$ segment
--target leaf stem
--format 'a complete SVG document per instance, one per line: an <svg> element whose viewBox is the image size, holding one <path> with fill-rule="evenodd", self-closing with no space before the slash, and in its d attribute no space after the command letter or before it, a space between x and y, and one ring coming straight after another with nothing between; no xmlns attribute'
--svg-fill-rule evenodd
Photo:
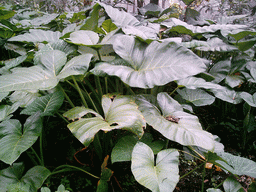
<svg viewBox="0 0 256 192"><path fill-rule="evenodd" d="M206 168L204 165L202 176L202 183L201 192L204 192L204 180L206 173ZM207 162L206 161L202 164L206 165Z"/></svg>
<svg viewBox="0 0 256 192"><path fill-rule="evenodd" d="M60 89L69 103L73 109L75 106L72 102L69 97L66 93L65 91L59 83L59 85Z"/></svg>
<svg viewBox="0 0 256 192"><path fill-rule="evenodd" d="M205 165L205 163L203 163L201 164L192 170L185 174L180 177L180 180L193 172L199 168L203 165Z"/></svg>
<svg viewBox="0 0 256 192"><path fill-rule="evenodd" d="M41 159L40 158L36 152L33 148L32 145L30 148L36 157L40 164L41 166L42 162L41 164Z"/></svg>
<svg viewBox="0 0 256 192"><path fill-rule="evenodd" d="M72 74L72 79L79 94L83 104L87 109L88 107L87 102L85 100L84 95L83 95L81 90L74 76Z"/></svg>
<svg viewBox="0 0 256 192"><path fill-rule="evenodd" d="M44 162L43 151L43 131L42 129L40 136L40 151L41 161L41 165L44 166Z"/></svg>
<svg viewBox="0 0 256 192"><path fill-rule="evenodd" d="M169 95L171 96L178 88L179 90L179 86L177 86Z"/></svg>
<svg viewBox="0 0 256 192"><path fill-rule="evenodd" d="M98 177L88 172L81 168L70 165L62 165L54 169L55 170L64 168L62 167L66 168L70 168L78 170L83 172L97 179L100 179L100 177ZM65 172L68 170L63 170L59 171L53 171L51 174L51 175L56 174L61 172Z"/></svg>

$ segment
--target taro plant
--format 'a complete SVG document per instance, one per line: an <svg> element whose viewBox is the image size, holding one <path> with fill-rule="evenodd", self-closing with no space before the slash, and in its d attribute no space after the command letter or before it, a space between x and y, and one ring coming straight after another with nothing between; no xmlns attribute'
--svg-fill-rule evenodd
<svg viewBox="0 0 256 192"><path fill-rule="evenodd" d="M52 14L31 12L26 10L13 13L2 6L0 19L2 50L6 51L1 60L0 95L0 160L7 165L0 172L0 191L37 191L47 179L58 173L69 171L81 171L98 181L97 191L106 191L113 186L108 183L115 175L111 167L123 162L131 162L130 169L136 181L143 186L154 192L174 191L181 178L187 176L179 174L179 164L180 154L199 159L204 167L202 174L204 179L206 166L213 165L234 176L226 179L222 185L225 191L243 191L242 187L234 177L245 175L256 178L256 165L254 161L225 152L217 136L206 130L194 110L204 106L213 106L221 108L221 116L228 116L230 105L238 111L242 126L235 127L242 136L242 149L247 149L251 133L255 133L255 78L255 30L248 24L220 24L208 20L204 26L196 26L172 17L144 19L140 20L130 14L99 2L95 2L94 6L82 11L81 14ZM88 171L88 167L71 164L63 164L53 168L45 162L46 155L44 145L47 123L52 117L57 117L66 124L70 132L81 144L84 148L74 153L94 151L97 155L98 169ZM21 162L24 151L34 165L28 168L25 162ZM206 191L220 191L221 184L214 189L210 188ZM190 37L188 42L184 42L184 34ZM239 112L240 106L244 106L244 113ZM49 191L49 188L43 187L40 191ZM205 190L203 178L201 190ZM66 190L63 185L57 190ZM164 14L171 10L163 10ZM193 1L183 1L188 4ZM82 164L75 156L78 163Z"/></svg>

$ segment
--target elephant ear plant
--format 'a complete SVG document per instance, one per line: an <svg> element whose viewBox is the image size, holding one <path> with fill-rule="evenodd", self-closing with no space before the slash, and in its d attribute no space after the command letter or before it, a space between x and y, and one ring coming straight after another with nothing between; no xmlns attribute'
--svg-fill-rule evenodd
<svg viewBox="0 0 256 192"><path fill-rule="evenodd" d="M180 180L190 173L180 176L179 169L181 154L199 159L204 167L210 163L237 177L237 175L246 175L256 178L256 163L251 160L224 152L224 146L201 123L194 110L203 106L220 103L226 106L243 104L245 111L242 130L243 136L243 147L247 147L247 139L255 127L253 123L256 89L252 89L255 82L254 40L255 32L246 25L233 24L221 25L213 22L206 26L195 26L174 18L157 19L153 22L144 15L141 21L130 14L99 2L95 2L94 6L82 11L84 17L72 13L59 15L33 12L34 16L23 20L19 12L15 14L11 11L0 8L1 15L6 15L5 20L0 18L0 35L2 48L5 52L1 59L0 78L0 159L4 164L0 173L0 192L11 191L51 191L43 184L55 174L70 171L81 171L97 181L97 191L106 191L115 187L109 184L115 177L113 167L122 162L130 162L130 168L135 180L144 187L154 192L173 192ZM83 150L96 152L97 156L98 168L66 164L53 167L45 164L44 141L48 139L44 134L47 124L53 117L65 123L70 134L84 146ZM223 184L223 188L219 189L221 184L206 191L241 191L242 187L234 177L228 177ZM191 42L182 42L179 34L191 35ZM22 161L27 154L34 166ZM201 190L205 190L203 178ZM65 186L61 185L58 189L65 190ZM249 36L245 41L241 36L245 37ZM204 179L205 168L202 173ZM45 22L40 22L43 17Z"/></svg>

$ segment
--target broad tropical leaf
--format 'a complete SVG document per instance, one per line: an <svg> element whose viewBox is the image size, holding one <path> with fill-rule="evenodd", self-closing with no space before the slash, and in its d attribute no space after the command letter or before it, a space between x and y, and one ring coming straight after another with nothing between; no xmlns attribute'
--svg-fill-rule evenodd
<svg viewBox="0 0 256 192"><path fill-rule="evenodd" d="M177 81L177 82L180 87L184 86L189 89L195 89L199 88L210 89L223 89L223 87L218 84L217 84L213 82L208 82L201 78L193 77L187 77L189 78L182 79Z"/></svg>
<svg viewBox="0 0 256 192"><path fill-rule="evenodd" d="M98 131L102 130L106 132L115 129L123 129L128 130L134 133L139 137L142 137L144 131L143 129L146 124L141 113L137 108L138 108L134 101L131 97L127 96L122 96L104 95L102 99L102 104L104 113L104 117L103 117L94 111L83 107L77 107L70 110L63 114L63 115L69 119L74 120L79 119L76 121L69 124L68 123L68 127L71 131L77 138L80 142L87 146L89 145ZM94 117L85 118L85 114L90 114L94 116Z"/></svg>
<svg viewBox="0 0 256 192"><path fill-rule="evenodd" d="M117 8L113 8L112 6L104 4L105 3L100 3L98 2L100 6L102 6L105 10L105 11L111 19L116 26L119 27L123 27L128 25L135 26L140 25L140 23L135 17L128 13L122 10L123 11L119 11Z"/></svg>
<svg viewBox="0 0 256 192"><path fill-rule="evenodd" d="M225 192L244 192L244 190L242 186L236 179L231 176L229 177L224 181L223 185Z"/></svg>
<svg viewBox="0 0 256 192"><path fill-rule="evenodd" d="M248 175L248 176L256 178L256 162L253 161L248 159L230 154L230 153L223 152L218 154L221 158L223 158L226 162L218 160L216 162L233 174L238 175Z"/></svg>
<svg viewBox="0 0 256 192"><path fill-rule="evenodd" d="M11 118L12 116L11 114L17 110L19 106L18 104L13 104L12 106L6 105L0 105L0 122L7 119Z"/></svg>
<svg viewBox="0 0 256 192"><path fill-rule="evenodd" d="M20 56L16 58L6 61L4 61L5 66L1 68L0 69L0 74L4 74L5 73L10 69L15 67L22 63L22 62L26 60L27 56L28 55L22 55L24 56Z"/></svg>
<svg viewBox="0 0 256 192"><path fill-rule="evenodd" d="M224 78L225 79L231 69L231 62L230 60L226 60L224 61L220 61L212 66L210 70L209 71L210 74L216 78L211 82L217 83L221 82Z"/></svg>
<svg viewBox="0 0 256 192"><path fill-rule="evenodd" d="M23 110L22 109L21 114L32 115L39 111L41 112L41 116L52 116L61 106L63 102L64 98L64 96L62 92L60 91L56 91L56 92L40 97L39 97L36 99L29 105Z"/></svg>
<svg viewBox="0 0 256 192"><path fill-rule="evenodd" d="M17 90L47 90L55 87L61 79L65 78L71 75L83 75L89 67L90 60L92 56L91 54L87 54L82 56L78 56L72 59L67 63L66 62L67 58L65 53L61 51L57 50L45 50L47 51L42 51L36 55L34 59L37 64L36 66L19 68L12 70L13 73L11 74L0 76L0 92L5 92ZM66 63L68 65L63 67Z"/></svg>
<svg viewBox="0 0 256 192"><path fill-rule="evenodd" d="M0 160L10 165L17 160L20 155L35 143L37 139L41 132L42 126L42 122L40 118L39 117L39 113L37 113L32 116L29 117L26 121L23 128L19 121L15 119L12 119L4 121L0 124Z"/></svg>
<svg viewBox="0 0 256 192"><path fill-rule="evenodd" d="M241 94L240 92L240 97L251 106L254 107L256 107L256 93L255 93L252 95L246 92L242 92Z"/></svg>
<svg viewBox="0 0 256 192"><path fill-rule="evenodd" d="M112 75L120 77L122 81L126 83L132 87L147 88L152 88L156 86L164 85L172 81L181 79L197 74L206 70L206 67L202 59L197 56L189 50L173 42L167 42L159 43L154 41L149 45L144 44L140 42L133 37L129 36L118 36L113 46L116 53L125 60L120 65L120 62L116 64L112 62L113 63L98 63L92 72L97 75L101 75L105 74ZM188 62L191 65L187 65Z"/></svg>
<svg viewBox="0 0 256 192"><path fill-rule="evenodd" d="M182 97L184 99L192 103L196 106L201 106L210 105L215 101L215 97L214 97L203 90L199 89L189 89L185 88L183 89L178 89L177 91Z"/></svg>
<svg viewBox="0 0 256 192"><path fill-rule="evenodd" d="M142 185L149 189L153 192L172 192L179 180L179 176L178 172L179 172L178 166L179 162L179 154L177 150L173 149L169 149L163 150L157 154L156 162L154 162L154 156L153 152L150 147L145 144L139 141L135 146L132 153L132 162L131 169L134 176L137 181Z"/></svg>
<svg viewBox="0 0 256 192"><path fill-rule="evenodd" d="M226 87L223 88L225 89L211 89L211 92L218 98L222 100L230 103L237 104L242 102L242 98L240 97L240 93L230 89Z"/></svg>
<svg viewBox="0 0 256 192"><path fill-rule="evenodd" d="M45 180L49 177L51 173L47 168L40 166L36 166L28 170L24 176L22 176L24 170L24 166L20 163L15 163L14 165L10 167L0 171L0 192L13 191L18 191L35 192L41 187Z"/></svg>
<svg viewBox="0 0 256 192"><path fill-rule="evenodd" d="M164 146L164 141L159 141L161 140L155 141L153 141L153 137L151 134L147 133L146 132L140 140L139 141L138 137L133 136L129 135L130 136L125 136L118 140L117 144L114 147L111 153L111 159L112 163L116 162L129 161L131 160L132 154L133 149L135 145L138 141L142 142L146 144L152 149L154 154L156 154L161 151L161 150Z"/></svg>
<svg viewBox="0 0 256 192"><path fill-rule="evenodd" d="M47 31L39 29L30 29L29 32L24 34L15 36L7 40L10 41L16 41L33 42L35 43L40 42L45 42L43 41L49 42L53 42L59 40L60 36L61 38L61 33L58 31L55 32L47 30L49 31Z"/></svg>
<svg viewBox="0 0 256 192"><path fill-rule="evenodd" d="M203 130L199 121L197 117L193 115L183 112L183 108L180 104L165 93L159 93L157 97L157 103L150 102L150 100L142 96L137 98L137 104L139 105L139 109L144 116L148 124L150 125L168 139L172 140L179 143L183 145L189 145L198 146L203 148L207 150L214 150L214 140L213 136L209 133Z"/></svg>
<svg viewBox="0 0 256 192"><path fill-rule="evenodd" d="M200 33L211 33L215 32L219 30L221 31L225 31L228 35L228 33L232 33L232 31L240 29L245 29L248 27L245 25L240 25L224 24L226 25L216 24L208 26L202 26L204 27L199 26L195 26L187 24L187 23L175 18L171 18L169 19L164 21L160 24L169 28L169 31L175 31L179 33L188 34L192 35Z"/></svg>
<svg viewBox="0 0 256 192"><path fill-rule="evenodd" d="M69 61L67 62L61 71L58 75L58 79L63 79L72 75L84 75L87 71L89 67L90 62L93 55L89 53L74 57Z"/></svg>
<svg viewBox="0 0 256 192"><path fill-rule="evenodd" d="M78 30L80 31L76 31L71 33L69 38L65 39L69 42L79 45L96 45L98 43L99 39L99 38L98 34L92 31L86 30Z"/></svg>

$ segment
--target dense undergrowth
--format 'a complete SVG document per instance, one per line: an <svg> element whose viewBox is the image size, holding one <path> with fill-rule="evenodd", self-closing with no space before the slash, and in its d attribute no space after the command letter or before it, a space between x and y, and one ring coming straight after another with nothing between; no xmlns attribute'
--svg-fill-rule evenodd
<svg viewBox="0 0 256 192"><path fill-rule="evenodd" d="M256 73L255 50L256 37L254 7L245 14L241 15L224 16L218 20L204 19L193 7L193 1L183 1L187 6L183 13L175 6L164 10L152 3L140 9L140 14L135 16L101 2L96 2L78 12L48 13L22 7L2 6L0 10L0 43L1 47L0 90L0 192L13 191L122 191L152 191L157 192L180 191L205 191L209 192L222 191L255 191L256 163L255 164L256 136L255 109L256 105Z"/></svg>

